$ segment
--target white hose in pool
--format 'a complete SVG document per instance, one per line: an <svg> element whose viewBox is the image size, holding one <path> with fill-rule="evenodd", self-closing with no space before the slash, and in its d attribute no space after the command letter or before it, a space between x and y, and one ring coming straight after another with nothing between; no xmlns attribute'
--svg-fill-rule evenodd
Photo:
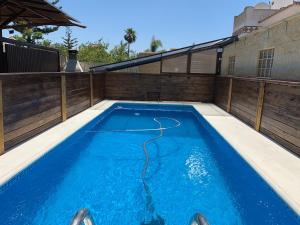
<svg viewBox="0 0 300 225"><path fill-rule="evenodd" d="M146 216L144 222L140 223L143 224L154 224L165 224L165 223L161 216L158 215L155 211L155 207L153 202L152 195L147 183L146 178L149 161L149 156L147 148L147 145L152 142L162 137L163 135L163 131L169 129L175 128L180 126L181 124L179 121L173 118L163 117L158 117L153 120L159 124L159 128L154 130L159 130L160 134L154 137L147 140L143 143L143 148L145 156L144 168L143 169L141 176L145 193L147 197L146 198L146 206L147 210L151 213L153 221L149 223L146 220ZM172 120L176 122L176 125L171 127L166 128L162 127L162 125L159 119L161 118L168 119ZM154 219L153 215L156 215L156 219Z"/></svg>
<svg viewBox="0 0 300 225"><path fill-rule="evenodd" d="M142 179L144 180L146 176L147 170L148 168L149 156L147 148L147 145L152 142L162 137L163 135L163 131L166 130L176 128L180 126L181 124L179 121L173 118L165 117L155 117L154 120L156 122L159 124L159 128L155 129L144 129L140 131L151 130L156 130L160 131L160 133L159 135L154 137L147 140L143 143L143 148L145 156L145 160L144 167L142 174ZM176 124L174 126L168 127L162 127L162 125L160 121L160 119L167 119L175 121Z"/></svg>
<svg viewBox="0 0 300 225"><path fill-rule="evenodd" d="M155 214L155 209L152 198L151 192L147 184L146 178L149 161L149 156L147 148L147 145L152 142L162 137L163 137L164 131L170 129L176 128L182 125L181 124L177 119L166 117L156 117L152 119L159 125L159 128L141 129L133 129L117 130L113 130L93 131L86 131L89 132L101 133L104 132L139 132L156 131L160 131L159 135L156 136L146 140L143 144L143 148L145 156L145 160L143 170L141 176L145 192L147 197L147 201L146 205L147 209L152 215ZM163 127L161 122L160 119L166 119L171 120L175 122L175 126ZM160 224L164 224L164 223L163 219L159 216L157 215L158 220L160 220Z"/></svg>

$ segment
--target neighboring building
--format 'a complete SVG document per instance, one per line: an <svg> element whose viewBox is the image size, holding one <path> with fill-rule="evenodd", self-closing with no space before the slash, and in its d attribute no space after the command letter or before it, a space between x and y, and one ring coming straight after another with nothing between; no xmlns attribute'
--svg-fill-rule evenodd
<svg viewBox="0 0 300 225"><path fill-rule="evenodd" d="M289 19L293 17L293 16L297 16L299 13L299 6L300 2L298 2L294 1L294 3L286 7L282 8L279 10L274 14L265 18L259 22L259 23L262 28L271 26L277 23L279 23L286 19Z"/></svg>
<svg viewBox="0 0 300 225"><path fill-rule="evenodd" d="M300 57L300 3L294 2L293 4L279 10L274 14L260 21L261 26L258 30L240 38L239 41L224 47L222 66L222 74L225 75L252 76L267 77L277 79L300 80L300 65L299 61Z"/></svg>
<svg viewBox="0 0 300 225"><path fill-rule="evenodd" d="M279 10L273 9L272 10L271 5L264 3L260 3L253 7L251 6L246 7L244 10L239 16L235 16L234 20L234 24L233 35L236 35L243 36L256 30L260 27L260 26L259 22L265 18L277 12Z"/></svg>
<svg viewBox="0 0 300 225"><path fill-rule="evenodd" d="M284 7L286 7L292 4L294 4L292 3L297 1L293 0L273 0L271 4L271 8L274 9L280 9Z"/></svg>
<svg viewBox="0 0 300 225"><path fill-rule="evenodd" d="M244 36L250 33L259 29L259 28L267 26L267 24L261 22L263 21L267 18L272 17L272 16L280 11L285 11L285 8L289 7L295 3L299 2L300 1L290 0L274 0L271 4L263 3L265 2L259 3L254 7L250 6L247 6L242 13L234 18L234 22L233 35L237 35L240 37Z"/></svg>

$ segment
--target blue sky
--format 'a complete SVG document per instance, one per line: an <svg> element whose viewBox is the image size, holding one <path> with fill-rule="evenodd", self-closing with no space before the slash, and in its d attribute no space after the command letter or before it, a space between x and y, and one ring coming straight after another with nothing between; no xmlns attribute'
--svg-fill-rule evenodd
<svg viewBox="0 0 300 225"><path fill-rule="evenodd" d="M87 29L73 28L73 34L81 42L96 41L102 38L112 46L118 44L123 38L125 28L132 27L137 31L137 42L131 46L134 51L142 51L149 47L149 44L153 35L163 41L164 49L183 47L195 43L199 43L231 35L232 31L234 15L238 15L247 5L254 5L260 1L254 0L216 0L212 1L196 0L125 0L120 0L60 0L60 4L64 11L81 21L81 23L87 26ZM58 32L47 36L48 39L61 43L61 37L64 36L65 29L61 28Z"/></svg>

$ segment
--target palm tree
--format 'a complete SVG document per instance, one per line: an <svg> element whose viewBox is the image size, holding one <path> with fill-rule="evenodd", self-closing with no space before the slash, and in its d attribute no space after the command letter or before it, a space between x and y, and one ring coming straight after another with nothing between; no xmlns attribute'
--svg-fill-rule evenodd
<svg viewBox="0 0 300 225"><path fill-rule="evenodd" d="M136 36L136 32L133 28L129 28L125 30L125 33L124 38L127 42L128 46L128 57L130 53L130 44L134 43L135 42L137 38Z"/></svg>
<svg viewBox="0 0 300 225"><path fill-rule="evenodd" d="M163 46L161 40L157 39L156 40L154 36L153 36L151 41L150 48L151 52L155 52L159 49L158 48Z"/></svg>

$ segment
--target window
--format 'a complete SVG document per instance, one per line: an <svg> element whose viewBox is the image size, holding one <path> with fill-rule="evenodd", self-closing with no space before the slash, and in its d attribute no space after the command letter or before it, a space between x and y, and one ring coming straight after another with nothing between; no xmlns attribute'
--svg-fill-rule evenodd
<svg viewBox="0 0 300 225"><path fill-rule="evenodd" d="M228 75L234 75L235 69L235 56L231 56L230 58L229 56L228 69Z"/></svg>
<svg viewBox="0 0 300 225"><path fill-rule="evenodd" d="M270 49L261 50L259 53L259 56L257 70L257 75L260 77L271 77L272 68L273 64L274 52L274 48Z"/></svg>

